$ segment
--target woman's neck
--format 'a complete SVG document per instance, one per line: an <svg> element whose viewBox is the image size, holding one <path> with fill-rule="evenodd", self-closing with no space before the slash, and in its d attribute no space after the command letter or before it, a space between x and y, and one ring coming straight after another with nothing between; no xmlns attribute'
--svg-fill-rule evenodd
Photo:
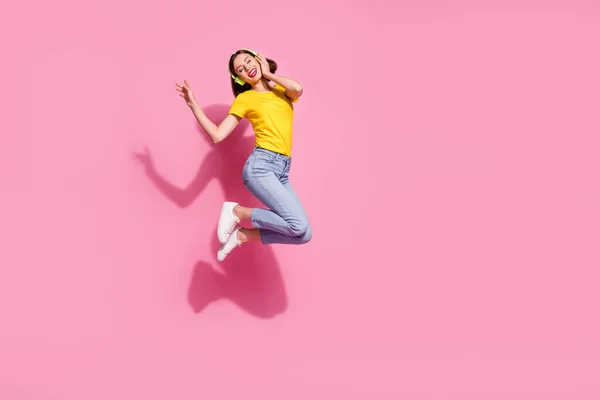
<svg viewBox="0 0 600 400"><path fill-rule="evenodd" d="M255 84L252 89L253 90L259 92L266 92L271 90L269 85L266 79L263 78Z"/></svg>

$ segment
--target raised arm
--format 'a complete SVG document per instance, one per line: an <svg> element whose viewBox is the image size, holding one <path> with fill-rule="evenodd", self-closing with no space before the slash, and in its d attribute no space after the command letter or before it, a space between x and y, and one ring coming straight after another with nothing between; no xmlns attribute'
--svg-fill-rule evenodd
<svg viewBox="0 0 600 400"><path fill-rule="evenodd" d="M180 92L180 96L186 100L186 103L192 111L198 122L214 143L217 143L223 140L233 131L240 121L239 117L232 115L227 115L218 126L207 117L202 108L198 105L190 86L185 79L183 85L176 84L176 90Z"/></svg>
<svg viewBox="0 0 600 400"><path fill-rule="evenodd" d="M260 54L258 54L256 58L261 66L263 77L267 79L276 83L284 88L286 96L292 100L297 100L301 96L303 92L303 88L301 84L295 80L290 78L275 74L270 72L269 65L265 57Z"/></svg>

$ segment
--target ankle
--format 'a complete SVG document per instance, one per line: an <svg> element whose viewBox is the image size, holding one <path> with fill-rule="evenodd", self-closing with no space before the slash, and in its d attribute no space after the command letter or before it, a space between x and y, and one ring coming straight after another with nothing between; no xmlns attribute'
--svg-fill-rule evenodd
<svg viewBox="0 0 600 400"><path fill-rule="evenodd" d="M240 221L242 220L240 213L240 205L236 205L232 210L233 215Z"/></svg>
<svg viewBox="0 0 600 400"><path fill-rule="evenodd" d="M245 229L243 228L237 231L237 238L238 242L243 243L247 242L249 239Z"/></svg>
<svg viewBox="0 0 600 400"><path fill-rule="evenodd" d="M253 208L244 207L238 204L234 207L232 211L234 216L240 221L250 220Z"/></svg>

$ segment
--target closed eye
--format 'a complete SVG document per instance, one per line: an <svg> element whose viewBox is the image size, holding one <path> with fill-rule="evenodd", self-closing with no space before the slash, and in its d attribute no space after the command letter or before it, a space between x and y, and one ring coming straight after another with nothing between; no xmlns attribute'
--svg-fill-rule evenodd
<svg viewBox="0 0 600 400"><path fill-rule="evenodd" d="M245 62L246 64L250 63L251 59L248 57L246 57ZM237 73L241 73L242 71L241 65L240 67L237 71L239 72Z"/></svg>

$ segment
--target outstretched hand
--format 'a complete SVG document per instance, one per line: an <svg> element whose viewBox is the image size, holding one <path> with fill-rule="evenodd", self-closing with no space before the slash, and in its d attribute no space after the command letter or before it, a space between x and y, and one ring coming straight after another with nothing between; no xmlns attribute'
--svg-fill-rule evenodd
<svg viewBox="0 0 600 400"><path fill-rule="evenodd" d="M198 106L198 104L195 98L191 88L189 84L185 79L183 85L176 83L176 89L179 93L180 91L180 96L184 98L186 102L186 103L189 107L193 107Z"/></svg>
<svg viewBox="0 0 600 400"><path fill-rule="evenodd" d="M143 166L146 172L150 172L154 170L154 166L152 158L149 151L147 147L144 147L144 151L142 152L134 152L133 157L134 160Z"/></svg>

